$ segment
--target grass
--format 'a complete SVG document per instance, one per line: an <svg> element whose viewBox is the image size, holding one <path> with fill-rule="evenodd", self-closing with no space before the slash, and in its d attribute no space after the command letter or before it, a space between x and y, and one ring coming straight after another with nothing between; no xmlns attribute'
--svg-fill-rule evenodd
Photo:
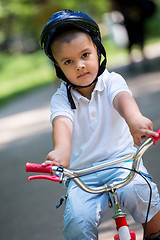
<svg viewBox="0 0 160 240"><path fill-rule="evenodd" d="M0 105L2 105L9 100L14 97L35 88L49 83L53 81L55 76L53 67L49 61L44 55L42 52L38 51L37 53L25 55L21 54L8 55L10 54L2 53L0 55L0 76L1 74L0 81Z"/></svg>
<svg viewBox="0 0 160 240"><path fill-rule="evenodd" d="M117 46L109 39L105 39L104 41L103 39L103 44L106 50L107 60L107 68L112 68L118 65L124 64L124 63L128 61L128 53L126 49L127 48Z"/></svg>

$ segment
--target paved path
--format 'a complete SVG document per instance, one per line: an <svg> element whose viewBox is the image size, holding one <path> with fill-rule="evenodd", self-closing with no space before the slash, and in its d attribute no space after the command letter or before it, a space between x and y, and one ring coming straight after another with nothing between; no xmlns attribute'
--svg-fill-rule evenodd
<svg viewBox="0 0 160 240"><path fill-rule="evenodd" d="M0 190L1 194L0 201L0 240L46 240L51 239L64 240L61 231L64 206L57 211L55 207L58 202L60 197L64 194L65 190L62 186L46 181L27 182L28 175L25 171L25 165L27 161L41 163L44 159L47 153L52 149L51 128L49 121L49 106L50 98L55 88L54 84L27 94L20 98L13 101L0 110ZM152 119L155 129L160 128L160 114L159 110L160 100L160 73L159 69L160 63L158 59L155 61L151 61L147 72L143 72L142 69L137 69L132 75L128 70L128 66L116 70L127 77L127 81L138 103L141 110L144 114ZM147 167L157 183L160 187L159 168L160 164L159 162L160 146L158 143L157 146L151 148L145 155L145 162ZM110 210L100 227L100 240L107 239L112 239L114 228L113 220L110 218L112 214ZM142 234L141 227L133 223L133 220L129 217L130 226L138 232L138 240L142 240Z"/></svg>

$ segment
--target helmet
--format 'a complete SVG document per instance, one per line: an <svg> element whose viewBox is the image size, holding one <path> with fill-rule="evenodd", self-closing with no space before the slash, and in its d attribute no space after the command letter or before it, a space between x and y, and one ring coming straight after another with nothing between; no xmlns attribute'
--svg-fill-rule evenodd
<svg viewBox="0 0 160 240"><path fill-rule="evenodd" d="M97 48L99 59L99 69L98 74L96 78L92 83L96 81L97 81L97 77L102 74L106 67L106 53L104 48L101 42L101 37L99 28L96 22L91 18L87 15L79 11L74 12L70 10L62 10L52 15L48 22L45 25L42 31L40 38L40 43L42 50L44 50L46 55L55 63L55 60L53 56L51 51L50 46L52 42L58 33L68 30L75 29L79 29L86 32L91 36L92 40L96 46ZM87 87L89 86L80 86L74 85L71 83L69 81L65 76L61 69L55 64L56 73L57 77L65 81L69 85L75 88L79 88ZM101 53L104 57L104 59L101 64Z"/></svg>
<svg viewBox="0 0 160 240"><path fill-rule="evenodd" d="M99 74L97 75L101 75L105 68L106 62L106 55L105 50L101 42L101 37L99 28L96 22L87 15L79 11L74 12L70 10L62 10L52 15L51 17L44 27L41 34L40 41L41 48L45 51L46 55L54 62L54 57L53 57L50 49L50 45L56 35L57 31L60 29L73 28L75 28L80 29L89 33L91 37L97 48L99 54L99 58L100 60L100 55L103 54L105 59L103 65L100 66ZM57 76L58 75L62 80L66 81L59 71L58 72Z"/></svg>

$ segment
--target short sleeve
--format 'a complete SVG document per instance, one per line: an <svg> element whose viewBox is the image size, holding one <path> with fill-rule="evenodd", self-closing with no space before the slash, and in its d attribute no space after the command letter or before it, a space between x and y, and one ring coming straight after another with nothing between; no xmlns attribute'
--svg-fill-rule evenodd
<svg viewBox="0 0 160 240"><path fill-rule="evenodd" d="M63 82L60 87L55 93L52 97L51 100L51 113L50 120L52 125L52 123L53 119L58 116L65 116L71 119L72 122L74 118L74 113L70 106L67 96L66 87Z"/></svg>
<svg viewBox="0 0 160 240"><path fill-rule="evenodd" d="M129 88L126 82L122 76L116 73L112 72L110 75L109 79L108 80L107 85L109 100L111 104L112 105L113 105L113 101L117 94L123 91L127 91L128 92L132 95L132 93Z"/></svg>

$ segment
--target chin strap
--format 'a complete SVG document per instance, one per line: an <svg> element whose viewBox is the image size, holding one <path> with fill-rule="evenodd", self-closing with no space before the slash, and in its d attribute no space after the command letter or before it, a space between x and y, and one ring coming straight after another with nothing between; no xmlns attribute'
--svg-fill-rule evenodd
<svg viewBox="0 0 160 240"><path fill-rule="evenodd" d="M148 237L145 237L145 240L160 240L160 232L158 233L152 234Z"/></svg>
<svg viewBox="0 0 160 240"><path fill-rule="evenodd" d="M69 102L71 106L71 109L76 109L76 107L73 99L71 93L71 89L72 85L71 87L67 82L66 87L67 91L67 95Z"/></svg>
<svg viewBox="0 0 160 240"><path fill-rule="evenodd" d="M76 89L76 90L79 89L90 87L92 84L97 82L98 78L97 76L95 79L95 80L88 85L84 86L80 86L72 84L72 86L68 81L66 84L67 92L67 96L70 103L72 109L76 109L76 105L75 105L71 92L71 88Z"/></svg>

